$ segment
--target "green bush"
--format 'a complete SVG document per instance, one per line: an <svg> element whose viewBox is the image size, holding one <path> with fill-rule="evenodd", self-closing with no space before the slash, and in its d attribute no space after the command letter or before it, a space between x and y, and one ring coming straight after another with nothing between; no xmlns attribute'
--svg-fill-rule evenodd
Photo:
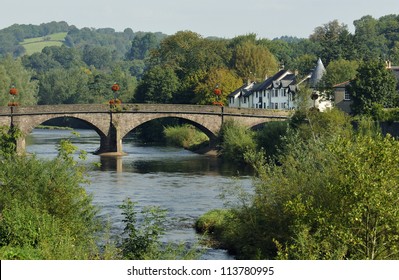
<svg viewBox="0 0 399 280"><path fill-rule="evenodd" d="M205 142L209 142L209 138L206 135L195 128L193 125L186 125L180 126L169 126L165 127L164 132L165 137L167 142L167 144L179 147L182 147L186 149L192 149L192 148L200 145Z"/></svg>
<svg viewBox="0 0 399 280"><path fill-rule="evenodd" d="M261 130L256 132L256 141L259 148L263 149L268 157L271 158L275 157L282 144L282 138L286 135L288 127L288 122L270 122L265 124L265 125Z"/></svg>
<svg viewBox="0 0 399 280"><path fill-rule="evenodd" d="M297 130L290 130L283 142L283 147L278 156L278 163L265 161L257 152L247 153L247 157L254 165L257 175L253 183L254 187L253 194L249 199L229 209L233 216L221 234L222 238L228 239L226 243L233 245L239 258L254 259L397 259L399 255L399 206L397 202L399 198L399 159L396 154L399 149L399 142L390 136L383 136L375 130L370 130L368 121L360 121L358 129L354 130L348 117L332 111L327 113L313 112L307 115L307 121L297 126Z"/></svg>
<svg viewBox="0 0 399 280"><path fill-rule="evenodd" d="M257 145L254 139L254 132L244 126L238 124L234 122L227 121L223 125L220 134L220 154L222 158L236 163L245 163L245 158L244 156L246 152L256 150Z"/></svg>
<svg viewBox="0 0 399 280"><path fill-rule="evenodd" d="M82 184L86 182L84 175L80 167L71 163L70 158L65 154L52 160L40 160L33 156L18 156L8 151L1 160L0 169L0 183L1 187L0 200L0 210L1 214L0 225L0 257L19 259L29 258L50 259L79 259L96 258L98 254L96 243L96 234L99 229L99 224L96 218L97 210L91 203L91 198L85 191Z"/></svg>

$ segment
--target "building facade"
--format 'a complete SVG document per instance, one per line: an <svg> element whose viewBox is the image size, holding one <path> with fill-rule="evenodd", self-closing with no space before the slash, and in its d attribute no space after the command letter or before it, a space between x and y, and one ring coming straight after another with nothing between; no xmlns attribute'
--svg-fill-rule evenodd
<svg viewBox="0 0 399 280"><path fill-rule="evenodd" d="M315 68L310 74L300 81L297 80L297 75L289 70L281 70L272 76L259 83L250 82L231 93L228 97L229 107L250 108L285 110L297 109L299 103L298 96L299 86L303 83L308 83L309 87L313 90L313 94L317 94L318 97L314 100L312 100L310 95L307 101L309 107L315 106L321 110L325 110L325 108L331 107L331 102L322 100L322 95L316 91L317 84L318 84L325 72L325 68L320 58Z"/></svg>

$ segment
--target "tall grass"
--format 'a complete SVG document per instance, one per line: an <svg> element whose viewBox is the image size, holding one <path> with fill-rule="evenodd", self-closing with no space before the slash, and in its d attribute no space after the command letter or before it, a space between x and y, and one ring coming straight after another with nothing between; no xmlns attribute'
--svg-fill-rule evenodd
<svg viewBox="0 0 399 280"><path fill-rule="evenodd" d="M195 128L194 126L186 124L182 126L171 126L165 127L164 132L166 140L168 145L174 145L172 146L182 147L186 149L191 149L205 142L209 141L209 138L203 133Z"/></svg>

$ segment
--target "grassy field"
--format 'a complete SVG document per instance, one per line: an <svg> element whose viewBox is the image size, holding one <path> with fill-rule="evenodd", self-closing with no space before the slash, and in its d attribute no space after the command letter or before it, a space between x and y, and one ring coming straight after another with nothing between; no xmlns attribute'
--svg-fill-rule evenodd
<svg viewBox="0 0 399 280"><path fill-rule="evenodd" d="M31 38L27 39L20 43L26 50L26 54L30 55L36 52L41 52L44 47L51 46L60 46L63 44L65 37L68 34L65 32L61 33L57 33L53 34L43 37Z"/></svg>

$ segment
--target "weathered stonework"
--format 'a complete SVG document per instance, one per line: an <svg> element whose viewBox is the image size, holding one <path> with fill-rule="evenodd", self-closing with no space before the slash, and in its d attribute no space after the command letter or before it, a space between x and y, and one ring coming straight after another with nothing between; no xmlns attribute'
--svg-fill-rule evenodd
<svg viewBox="0 0 399 280"><path fill-rule="evenodd" d="M11 108L5 107L0 107L0 125L5 126L13 125L19 128L25 136L31 133L33 129L44 122L54 118L65 117L75 118L83 121L91 126L100 135L100 147L97 153L123 155L122 144L122 139L131 131L142 124L155 119L171 117L184 119L202 131L210 138L211 142L215 139L224 121L232 119L248 127L252 127L270 121L276 121L288 119L290 111L255 109L232 108L213 106L162 104L123 104L117 107L110 108L110 106L103 104L99 105L77 104L72 105L47 105L23 107L14 107L11 113ZM17 141L17 150L22 153L25 149L25 141L24 137Z"/></svg>

